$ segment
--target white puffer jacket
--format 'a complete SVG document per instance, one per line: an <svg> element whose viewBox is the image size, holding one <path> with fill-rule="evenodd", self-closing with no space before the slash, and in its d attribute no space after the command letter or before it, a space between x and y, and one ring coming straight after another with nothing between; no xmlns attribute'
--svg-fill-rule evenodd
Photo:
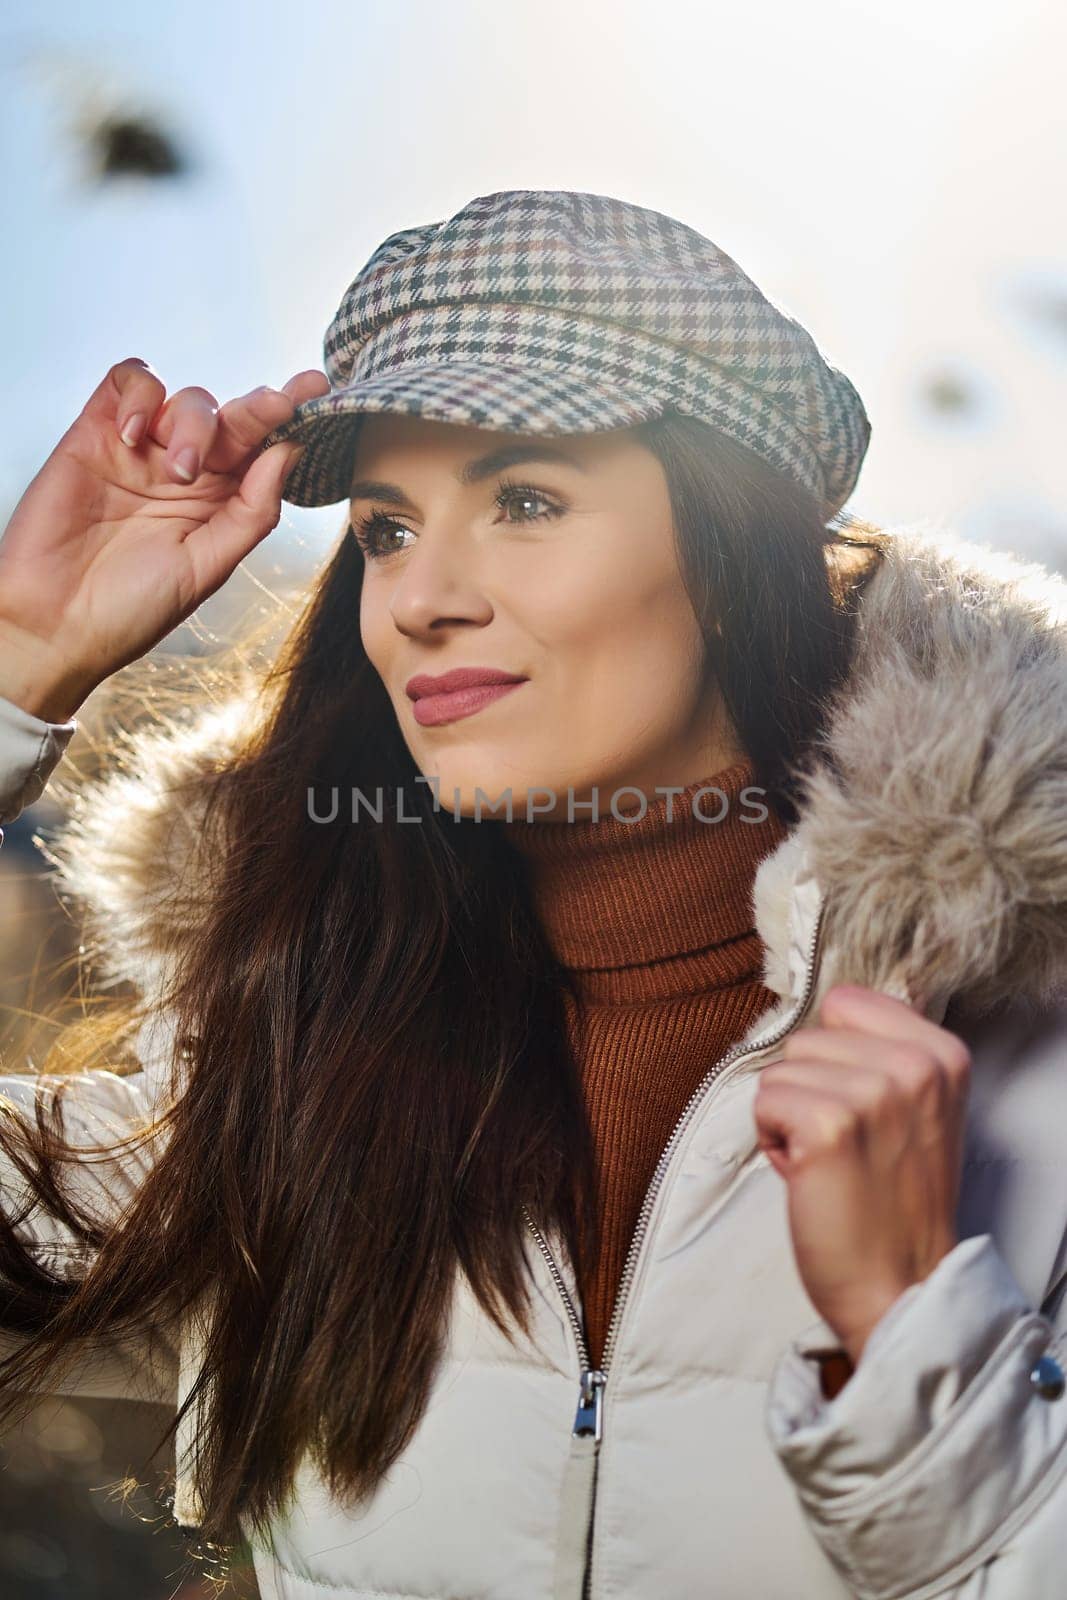
<svg viewBox="0 0 1067 1600"><path fill-rule="evenodd" d="M630 1252L600 1373L589 1373L577 1291L557 1241L529 1227L529 1257L537 1288L534 1339L512 1347L489 1324L460 1280L447 1352L426 1414L410 1447L371 1501L346 1511L306 1469L294 1505L254 1557L262 1594L289 1600L883 1600L1062 1600L1067 1593L1067 1349L1067 1004L1067 784L1067 584L915 526L897 530L894 552L865 595L856 667L829 724L831 757L799 824L759 871L754 899L776 1006L706 1075L663 1151ZM827 1402L808 1351L837 1343L806 1295L794 1265L782 1182L757 1147L752 1111L759 1070L837 979L869 984L913 999L968 1040L974 1059L957 1247L883 1316L844 1390ZM195 819L167 798L167 778L226 745L240 725L240 707L208 716L194 732L134 745L135 771L91 792L54 858L105 934L111 967L151 993L163 955L161 893L181 860ZM101 1347L69 1376L69 1389L183 1400L197 1369L197 1330L190 1319L172 1359ZM156 1095L169 1034L160 1015L142 1037L144 1071L127 1078L93 1073L71 1085L87 1139L131 1123ZM36 798L71 734L0 703L0 819ZM197 1523L191 1412L179 1439L178 1521ZM143 1176L134 1162L84 1173L120 1200ZM32 1224L42 1252L64 1247L56 1223L38 1214ZM3 1089L28 1107L34 1080L6 1078Z"/></svg>

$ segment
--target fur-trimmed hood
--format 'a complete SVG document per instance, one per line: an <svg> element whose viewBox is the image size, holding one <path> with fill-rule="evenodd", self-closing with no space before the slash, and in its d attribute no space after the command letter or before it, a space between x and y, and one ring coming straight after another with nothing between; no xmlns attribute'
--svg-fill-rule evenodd
<svg viewBox="0 0 1067 1600"><path fill-rule="evenodd" d="M889 552L861 601L858 647L848 682L832 707L823 744L806 779L799 823L758 872L755 890L756 923L766 948L766 982L785 999L796 985L790 921L799 881L811 882L823 906L827 953L820 985L838 979L910 993L939 1008L948 997L980 1013L1009 998L1048 1002L1067 984L1067 582L1039 567L917 524L892 529ZM197 781L238 745L253 708L239 697L183 727L135 736L121 771L82 791L74 814L48 848L65 895L85 905L91 938L111 979L129 979L149 998L159 983L165 961L188 930L175 926L175 889L194 868L198 842Z"/></svg>

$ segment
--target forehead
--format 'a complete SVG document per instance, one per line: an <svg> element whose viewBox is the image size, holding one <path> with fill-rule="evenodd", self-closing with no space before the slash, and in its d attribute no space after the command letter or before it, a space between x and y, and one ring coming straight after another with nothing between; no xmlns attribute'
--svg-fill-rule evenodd
<svg viewBox="0 0 1067 1600"><path fill-rule="evenodd" d="M458 476L467 469L460 481L474 482L517 462L537 460L569 467L586 473L604 468L638 448L629 428L597 433L553 435L482 428L396 413L370 413L361 418L354 446L352 495L372 470L391 461L395 466L422 463L446 466Z"/></svg>

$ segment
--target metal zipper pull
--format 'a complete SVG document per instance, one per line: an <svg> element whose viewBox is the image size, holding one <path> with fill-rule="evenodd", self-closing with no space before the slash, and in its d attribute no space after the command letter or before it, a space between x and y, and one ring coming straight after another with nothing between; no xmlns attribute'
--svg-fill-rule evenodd
<svg viewBox="0 0 1067 1600"><path fill-rule="evenodd" d="M585 1600L588 1586L588 1557L602 1426L602 1392L606 1380L604 1371L582 1367L580 1377L578 1404L571 1436L561 1492L561 1508L555 1557L552 1600Z"/></svg>
<svg viewBox="0 0 1067 1600"><path fill-rule="evenodd" d="M584 1369L581 1374L578 1404L572 1434L581 1437L592 1436L595 1444L599 1445L602 1437L602 1393L606 1380L604 1372L598 1369Z"/></svg>

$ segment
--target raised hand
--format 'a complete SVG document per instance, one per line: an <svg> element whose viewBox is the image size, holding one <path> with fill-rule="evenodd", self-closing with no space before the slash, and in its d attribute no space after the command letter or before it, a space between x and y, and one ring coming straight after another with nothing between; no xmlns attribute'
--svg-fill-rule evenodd
<svg viewBox="0 0 1067 1600"><path fill-rule="evenodd" d="M254 454L268 433L291 416L297 403L329 391L327 374L312 368L294 375L279 391L264 386L221 406L205 388L187 387L168 397L164 385L143 360L132 356L113 365L25 491L0 541L0 694L48 721L67 720L97 683L154 647L224 583L244 557L278 524L284 480L302 448L287 440Z"/></svg>

